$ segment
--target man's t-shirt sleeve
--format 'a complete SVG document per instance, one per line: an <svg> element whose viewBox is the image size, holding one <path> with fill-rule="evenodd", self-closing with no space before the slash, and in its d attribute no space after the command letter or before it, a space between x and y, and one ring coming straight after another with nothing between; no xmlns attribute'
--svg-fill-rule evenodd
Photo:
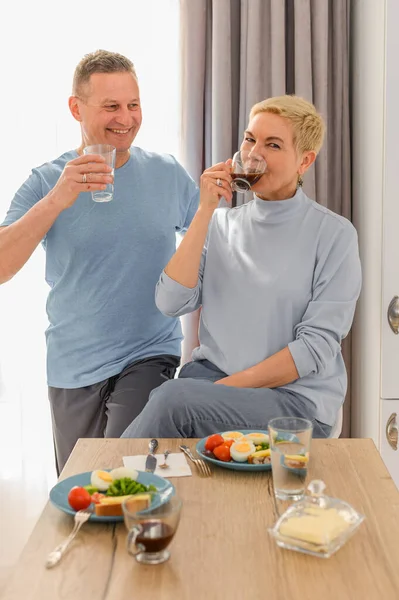
<svg viewBox="0 0 399 600"><path fill-rule="evenodd" d="M179 179L179 206L180 210L179 221L177 228L177 232L185 232L188 228L198 208L199 202L199 189L194 181L179 163L176 162L178 181Z"/></svg>
<svg viewBox="0 0 399 600"><path fill-rule="evenodd" d="M33 170L30 176L17 191L14 197L3 221L0 226L7 226L12 224L17 221L33 207L37 202L43 198L43 194L40 176L36 170Z"/></svg>

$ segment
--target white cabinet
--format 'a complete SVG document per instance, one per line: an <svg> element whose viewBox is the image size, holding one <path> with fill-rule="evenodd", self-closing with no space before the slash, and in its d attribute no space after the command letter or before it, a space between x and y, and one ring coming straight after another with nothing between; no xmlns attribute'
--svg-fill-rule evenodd
<svg viewBox="0 0 399 600"><path fill-rule="evenodd" d="M399 219L399 181L398 177L399 169L398 155L399 143L399 70L398 66L399 50L399 39L397 27L399 20L399 8L397 0L389 0L387 7L386 42L385 103L384 162L383 212L382 225L382 320L381 329L382 333L381 348L381 397L385 399L392 398L399 398L399 237L398 233ZM395 329L396 333L391 329L388 321L388 310Z"/></svg>
<svg viewBox="0 0 399 600"><path fill-rule="evenodd" d="M381 383L380 396L381 400L379 445L382 456L397 486L399 487L399 456L398 443L399 403L399 237L398 233L399 215L398 156L399 130L399 72L398 68L399 46L399 37L397 33L397 25L399 17L398 5L390 0L387 4L385 52L385 120L384 143L384 178L382 228L382 285L381 330Z"/></svg>
<svg viewBox="0 0 399 600"><path fill-rule="evenodd" d="M399 460L398 437L399 413L399 399L395 400L390 400L384 399L381 401L380 436L380 452L385 464L388 469L398 488L399 488L399 476L398 464Z"/></svg>
<svg viewBox="0 0 399 600"><path fill-rule="evenodd" d="M352 432L356 437L373 437L394 480L399 488L399 451L397 447L397 424L399 420L399 335L394 332L388 323L388 307L399 293L399 125L399 38L397 30L399 19L399 3L395 0L383 0L376 2L355 1L353 5L352 22L352 58L353 170L354 223L358 231L363 273L363 286L353 330ZM390 312L393 326L396 316L399 326L399 300Z"/></svg>

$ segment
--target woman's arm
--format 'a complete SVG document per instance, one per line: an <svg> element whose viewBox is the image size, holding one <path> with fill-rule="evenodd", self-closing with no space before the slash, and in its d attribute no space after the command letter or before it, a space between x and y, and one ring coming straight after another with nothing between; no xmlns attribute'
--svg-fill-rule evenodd
<svg viewBox="0 0 399 600"><path fill-rule="evenodd" d="M259 388L265 387L268 388L276 388L287 384L299 378L299 375L294 361L288 347L287 347L254 366L217 381L216 384L221 384L234 387Z"/></svg>
<svg viewBox="0 0 399 600"><path fill-rule="evenodd" d="M361 271L356 230L348 224L339 230L326 251L319 258L314 273L312 297L301 320L294 329L295 339L285 348L254 366L220 380L216 383L237 387L268 388L283 386L297 379L311 374L318 375L322 373L341 351L341 343L348 333L352 324L356 304L361 288Z"/></svg>
<svg viewBox="0 0 399 600"><path fill-rule="evenodd" d="M188 288L194 288L197 284L202 252L207 234L209 224L222 196L229 202L232 197L232 192L230 187L231 177L226 163L220 163L203 172L201 177L200 186L200 202L198 210L177 250L165 268L165 273L173 280Z"/></svg>
<svg viewBox="0 0 399 600"><path fill-rule="evenodd" d="M196 310L201 304L201 297L202 277L205 266L206 250L205 243L210 222L222 196L231 201L232 193L230 186L231 179L228 162L218 164L205 171L201 177L200 190L200 202L199 207L187 231L178 248L161 275L156 290L155 300L160 311L168 316L176 317ZM219 180L220 185L216 185Z"/></svg>
<svg viewBox="0 0 399 600"><path fill-rule="evenodd" d="M164 270L166 275L181 285L185 287L193 289L197 286L201 259L203 249L208 229L214 210L204 207L200 205L187 231L178 248Z"/></svg>

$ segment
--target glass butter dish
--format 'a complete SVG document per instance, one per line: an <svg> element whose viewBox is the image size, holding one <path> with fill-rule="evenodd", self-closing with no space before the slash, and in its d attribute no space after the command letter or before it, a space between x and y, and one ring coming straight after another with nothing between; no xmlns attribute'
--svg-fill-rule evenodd
<svg viewBox="0 0 399 600"><path fill-rule="evenodd" d="M324 495L325 485L323 481L315 480L308 485L308 494L288 508L269 532L275 539L278 546L284 548L293 550L319 557L328 558L344 545L353 534L365 518L348 504L338 499L330 497Z"/></svg>

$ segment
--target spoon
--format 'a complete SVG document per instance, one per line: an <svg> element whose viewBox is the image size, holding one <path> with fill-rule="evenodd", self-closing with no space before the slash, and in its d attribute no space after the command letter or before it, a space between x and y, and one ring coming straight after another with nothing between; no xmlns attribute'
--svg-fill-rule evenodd
<svg viewBox="0 0 399 600"><path fill-rule="evenodd" d="M167 449L164 454L164 463L159 465L159 468L165 469L170 467L169 466L166 462L167 458L170 453L169 449L168 451Z"/></svg>

